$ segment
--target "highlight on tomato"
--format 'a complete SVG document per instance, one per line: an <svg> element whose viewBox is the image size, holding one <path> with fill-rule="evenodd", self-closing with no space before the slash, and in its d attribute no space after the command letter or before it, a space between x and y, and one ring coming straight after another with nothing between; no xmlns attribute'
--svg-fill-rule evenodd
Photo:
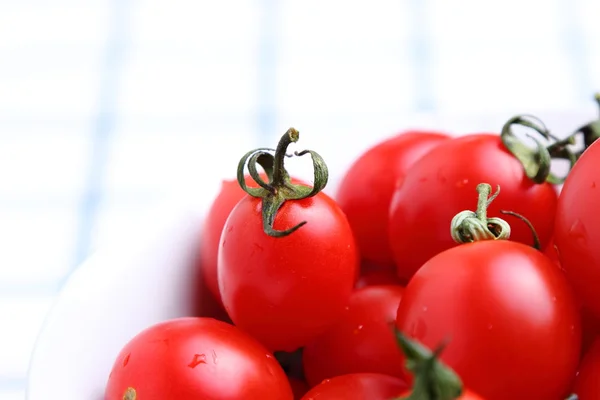
<svg viewBox="0 0 600 400"><path fill-rule="evenodd" d="M268 149L258 149L245 154L238 166L238 184L250 195L241 200L231 212L225 224L220 241L218 260L218 282L223 304L232 321L241 329L249 333L272 351L293 351L305 345L323 333L341 317L350 297L358 273L359 255L353 233L345 215L335 201L321 191L327 183L328 173L326 164L318 153L309 150L293 153L297 156L310 154L314 170L314 187L292 183L284 164L288 146L299 139L299 132L291 127L282 137L273 155ZM245 185L244 170L246 163L250 174L260 187L252 188ZM257 174L257 164L266 171L272 169L272 178L267 183Z"/></svg>
<svg viewBox="0 0 600 400"><path fill-rule="evenodd" d="M457 214L451 223L451 235L459 244L434 256L417 271L406 287L398 309L396 324L399 330L428 347L434 346L448 338L451 338L440 358L460 376L466 386L487 400L561 399L566 396L577 369L581 344L581 323L580 308L566 278L551 259L535 248L515 241L506 240L514 230L501 218L487 216L488 207L494 202L498 193L490 198L491 187L487 184L480 184L477 212L465 211Z"/></svg>
<svg viewBox="0 0 600 400"><path fill-rule="evenodd" d="M125 345L116 358L106 385L105 400L213 399L232 400L246 399L293 400L293 394L288 379L273 355L256 340L232 325L215 319L187 317L175 319L156 324L140 332Z"/></svg>

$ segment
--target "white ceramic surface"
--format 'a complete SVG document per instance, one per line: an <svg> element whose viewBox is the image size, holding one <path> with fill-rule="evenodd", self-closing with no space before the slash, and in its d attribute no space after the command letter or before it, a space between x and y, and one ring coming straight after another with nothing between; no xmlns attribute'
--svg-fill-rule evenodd
<svg viewBox="0 0 600 400"><path fill-rule="evenodd" d="M157 322L191 313L191 289L194 273L192 261L200 233L202 216L216 192L219 180L215 178L202 193L186 197L189 201L170 203L148 216L148 224L127 232L121 232L114 245L99 251L73 273L61 292L42 329L30 365L27 395L28 400L102 400L105 383L115 357L123 345L141 330ZM511 114L472 117L464 116L413 117L404 127L441 127L459 132L498 130ZM366 146L393 132L382 132L381 136L373 135L346 142L347 148L345 155L329 162L332 179L326 191L333 194L342 169ZM589 109L562 113L538 113L555 132L567 131L596 116L595 111L591 105ZM323 138L323 148L311 145L320 141L313 137L310 146L299 146L313 148L323 155L335 153L334 142Z"/></svg>

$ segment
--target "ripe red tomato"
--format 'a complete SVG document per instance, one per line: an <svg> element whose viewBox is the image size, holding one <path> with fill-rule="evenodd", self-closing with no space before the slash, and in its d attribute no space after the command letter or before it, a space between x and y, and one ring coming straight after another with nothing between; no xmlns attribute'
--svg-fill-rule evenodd
<svg viewBox="0 0 600 400"><path fill-rule="evenodd" d="M579 400L596 400L600 399L600 340L596 340L585 355L579 367L579 372L575 380L573 392L578 395Z"/></svg>
<svg viewBox="0 0 600 400"><path fill-rule="evenodd" d="M462 378L464 385L489 400L559 399L567 393L578 364L581 342L581 322L578 304L564 275L543 253L523 244L505 240L492 241L488 240L460 245L434 256L416 273L406 287L397 313L397 328L432 349L448 338L448 343L439 358Z"/></svg>
<svg viewBox="0 0 600 400"><path fill-rule="evenodd" d="M223 302L230 317L235 324L259 340L270 350L293 351L313 340L322 333L341 316L351 294L357 276L359 257L352 231L343 212L329 196L321 192L315 196L301 200L285 202L275 216L274 229L285 230L307 220L306 225L286 237L271 237L264 233L261 215L261 199L248 196L235 207L226 223L221 240L218 276Z"/></svg>
<svg viewBox="0 0 600 400"><path fill-rule="evenodd" d="M597 209L600 202L600 179L598 179L598 170L600 166L600 143L596 142L587 148L571 170L565 181L558 201L554 237L561 265L584 304L596 317L600 318L600 262L600 214Z"/></svg>
<svg viewBox="0 0 600 400"><path fill-rule="evenodd" d="M406 382L396 377L374 373L354 373L335 377L324 381L311 389L301 400L389 400L396 397L407 388Z"/></svg>
<svg viewBox="0 0 600 400"><path fill-rule="evenodd" d="M370 286L355 291L350 298L347 308L342 318L330 329L325 333L305 346L303 352L303 363L306 380L311 387L316 385L326 379L345 374L366 372L379 373L404 378L404 357L398 345L389 324L394 321L404 288L398 285Z"/></svg>
<svg viewBox="0 0 600 400"><path fill-rule="evenodd" d="M335 199L346 214L357 240L362 259L381 265L393 266L394 262L387 235L388 227L388 216L391 199L398 180L403 178L410 167L421 157L438 144L450 137L445 134L425 131L407 131L379 143L366 151L350 166L339 186Z"/></svg>
<svg viewBox="0 0 600 400"><path fill-rule="evenodd" d="M293 400L293 394L285 374L272 354L252 338L237 328L227 323L207 318L180 318L157 324L139 333L121 350L114 364L106 386L105 400L133 400L137 399L152 400L179 399L252 399Z"/></svg>
<svg viewBox="0 0 600 400"><path fill-rule="evenodd" d="M396 190L390 206L390 242L399 276L407 280L431 257L456 245L449 233L451 220L459 212L472 209L475 204L473 194L479 182L487 182L494 188L500 184L502 194L489 206L489 215L499 216L499 210L508 210L522 215L532 223L536 230L543 249L547 244L552 233L557 195L550 183L536 184L527 178L523 166L504 146L499 136L488 134L473 134L448 140L438 145L414 164ZM533 244L532 233L526 224L516 219L512 226L511 240L527 244Z"/></svg>
<svg viewBox="0 0 600 400"><path fill-rule="evenodd" d="M223 228L228 217L232 210L239 201L247 195L241 188L237 180L223 180L220 191L214 200L208 212L205 217L198 252L198 267L200 271L199 290L201 294L206 286L221 308L222 302L218 286L217 271L217 266L219 242ZM247 186L255 188L259 186L249 175L245 175L245 181ZM303 183L300 179L292 178L292 183ZM260 176L263 180L267 179L267 175L261 172ZM206 301L203 295L203 300Z"/></svg>
<svg viewBox="0 0 600 400"><path fill-rule="evenodd" d="M359 257L356 242L346 216L333 199L321 192L327 183L328 171L325 162L316 152L309 150L293 153L298 156L309 154L313 162L314 182L313 187L292 184L284 165L288 145L299 140L299 132L292 127L281 137L274 155L259 149L247 153L238 163L238 181L242 186L244 165L252 172L258 162L273 169L273 180L257 189L243 188L250 194L237 204L226 221L221 237L218 260L218 281L223 303L233 322L256 338L270 350L292 352L302 347L327 330L343 313L358 275Z"/></svg>

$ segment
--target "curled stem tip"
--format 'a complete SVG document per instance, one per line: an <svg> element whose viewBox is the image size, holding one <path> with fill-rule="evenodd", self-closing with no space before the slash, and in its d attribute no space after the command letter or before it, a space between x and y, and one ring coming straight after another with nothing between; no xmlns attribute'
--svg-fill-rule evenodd
<svg viewBox="0 0 600 400"><path fill-rule="evenodd" d="M561 141L551 134L543 122L536 117L527 115L520 115L512 118L507 121L502 128L501 135L501 139L504 145L522 164L526 174L534 183L540 184L545 182L549 182L555 184L562 183L565 178L554 175L551 171L551 167L553 158L557 158L566 159L572 162L571 168L575 161L575 156L567 146L571 141ZM526 127L531 129L537 134L541 136L544 141L554 141L555 143L547 147L538 139L530 134L525 135L535 142L535 148L533 149L524 144L516 135L513 130L514 125Z"/></svg>
<svg viewBox="0 0 600 400"><path fill-rule="evenodd" d="M529 228L531 231L533 239L533 247L538 250L541 250L541 245L539 237L532 223L526 218L524 216L517 213L511 211L501 210L500 209L500 213L507 215L513 216L519 219L525 223Z"/></svg>
<svg viewBox="0 0 600 400"><path fill-rule="evenodd" d="M314 196L320 192L326 186L328 179L328 168L322 157L317 153L311 150L306 150L292 154L286 154L289 144L299 141L299 132L294 128L289 128L281 138L275 150L267 148L259 148L246 153L239 161L237 171L237 180L243 190L250 195L262 199L262 209L263 229L266 234L275 237L283 237L292 233L304 225L306 220L286 230L277 230L273 227L276 214L286 200L299 200ZM313 166L314 182L312 187L292 183L284 164L285 157L302 156L307 154L311 156ZM244 170L247 164L250 177L260 186L252 189L245 184ZM269 183L262 180L258 172L257 165L261 166L269 179Z"/></svg>
<svg viewBox="0 0 600 400"><path fill-rule="evenodd" d="M510 226L507 222L500 218L495 217L487 218L487 209L489 206L500 193L499 185L495 193L491 195L491 186L486 183L481 183L477 185L478 199L477 208L475 212L468 210L463 211L457 214L452 220L450 229L453 240L458 243L466 243L483 240L488 240L509 239L511 231Z"/></svg>

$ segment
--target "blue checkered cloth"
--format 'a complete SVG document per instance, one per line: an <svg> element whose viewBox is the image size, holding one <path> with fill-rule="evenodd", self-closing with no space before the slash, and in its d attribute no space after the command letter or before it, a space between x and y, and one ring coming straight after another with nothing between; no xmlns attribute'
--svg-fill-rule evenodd
<svg viewBox="0 0 600 400"><path fill-rule="evenodd" d="M237 158L247 148L272 145L290 125L310 134L331 154L342 137L391 133L403 124L402 116L428 112L469 113L572 108L589 105L593 91L600 89L600 3L596 0L519 1L431 0L315 1L241 0L234 2L179 0L16 1L0 0L0 303L0 399L22 399L29 357L43 319L68 274L93 250L126 225L143 223L144 211L160 203L175 186L199 184L201 158L214 157L230 148Z"/></svg>

